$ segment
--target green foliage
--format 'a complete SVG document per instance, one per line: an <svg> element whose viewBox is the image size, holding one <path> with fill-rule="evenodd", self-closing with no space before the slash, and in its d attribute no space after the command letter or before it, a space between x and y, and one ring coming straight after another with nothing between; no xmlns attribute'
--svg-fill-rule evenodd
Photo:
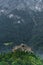
<svg viewBox="0 0 43 65"><path fill-rule="evenodd" d="M5 54L0 54L0 65L43 65L42 61L39 59L41 58L39 58L32 53L30 51L29 53L27 52L16 50L15 52L7 53L8 54L3 53Z"/></svg>
<svg viewBox="0 0 43 65"><path fill-rule="evenodd" d="M9 65L8 62L2 61L1 60L0 65Z"/></svg>

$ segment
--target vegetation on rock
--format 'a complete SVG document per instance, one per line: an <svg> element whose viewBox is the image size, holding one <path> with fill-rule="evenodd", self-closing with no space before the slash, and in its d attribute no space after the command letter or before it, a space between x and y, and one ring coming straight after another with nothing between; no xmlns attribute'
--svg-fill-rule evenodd
<svg viewBox="0 0 43 65"><path fill-rule="evenodd" d="M40 58L35 55L35 54L31 52L28 52L17 50L16 51L7 53L0 54L0 65L43 65L43 64Z"/></svg>

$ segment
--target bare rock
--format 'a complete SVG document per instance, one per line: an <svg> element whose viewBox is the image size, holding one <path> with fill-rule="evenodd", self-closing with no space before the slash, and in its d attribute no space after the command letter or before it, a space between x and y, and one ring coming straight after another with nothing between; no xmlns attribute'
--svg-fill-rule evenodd
<svg viewBox="0 0 43 65"><path fill-rule="evenodd" d="M27 46L27 45L22 43L21 45L15 46L12 50L13 52L17 50L28 52L33 52L31 47Z"/></svg>

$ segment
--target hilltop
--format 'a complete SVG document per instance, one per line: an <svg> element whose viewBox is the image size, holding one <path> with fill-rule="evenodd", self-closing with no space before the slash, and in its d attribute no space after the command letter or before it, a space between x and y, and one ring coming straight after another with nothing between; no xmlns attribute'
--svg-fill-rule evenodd
<svg viewBox="0 0 43 65"><path fill-rule="evenodd" d="M41 59L38 57L33 53L31 51L28 50L31 49L28 47L28 49L25 53L25 50L22 50L23 49L23 47L25 47L27 49L26 47L27 47L27 45L21 44L20 46L16 46L17 48L15 49L15 48L13 48L14 49L13 52L9 52L9 53L4 53L3 54L2 53L0 54L0 65L43 65L43 63L42 62ZM22 47L22 48L19 47ZM24 46L22 47L22 46ZM21 49L21 50L20 50ZM28 51L29 51L29 52Z"/></svg>

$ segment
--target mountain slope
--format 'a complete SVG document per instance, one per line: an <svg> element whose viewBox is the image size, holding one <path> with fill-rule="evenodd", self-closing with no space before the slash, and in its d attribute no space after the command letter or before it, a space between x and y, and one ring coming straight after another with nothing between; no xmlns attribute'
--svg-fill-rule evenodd
<svg viewBox="0 0 43 65"><path fill-rule="evenodd" d="M38 50L40 54L41 53L43 52L43 1L41 0L31 0L33 1L29 0L12 0L14 1L10 0L3 0L5 1L1 0L0 1L0 47L1 45L0 49L3 50L1 49L6 50L4 48L7 46L4 46L4 43L9 42L7 43L11 42L15 43L11 46L23 43L30 45L34 50L36 52L37 51L38 53ZM9 49L10 46L6 47Z"/></svg>

